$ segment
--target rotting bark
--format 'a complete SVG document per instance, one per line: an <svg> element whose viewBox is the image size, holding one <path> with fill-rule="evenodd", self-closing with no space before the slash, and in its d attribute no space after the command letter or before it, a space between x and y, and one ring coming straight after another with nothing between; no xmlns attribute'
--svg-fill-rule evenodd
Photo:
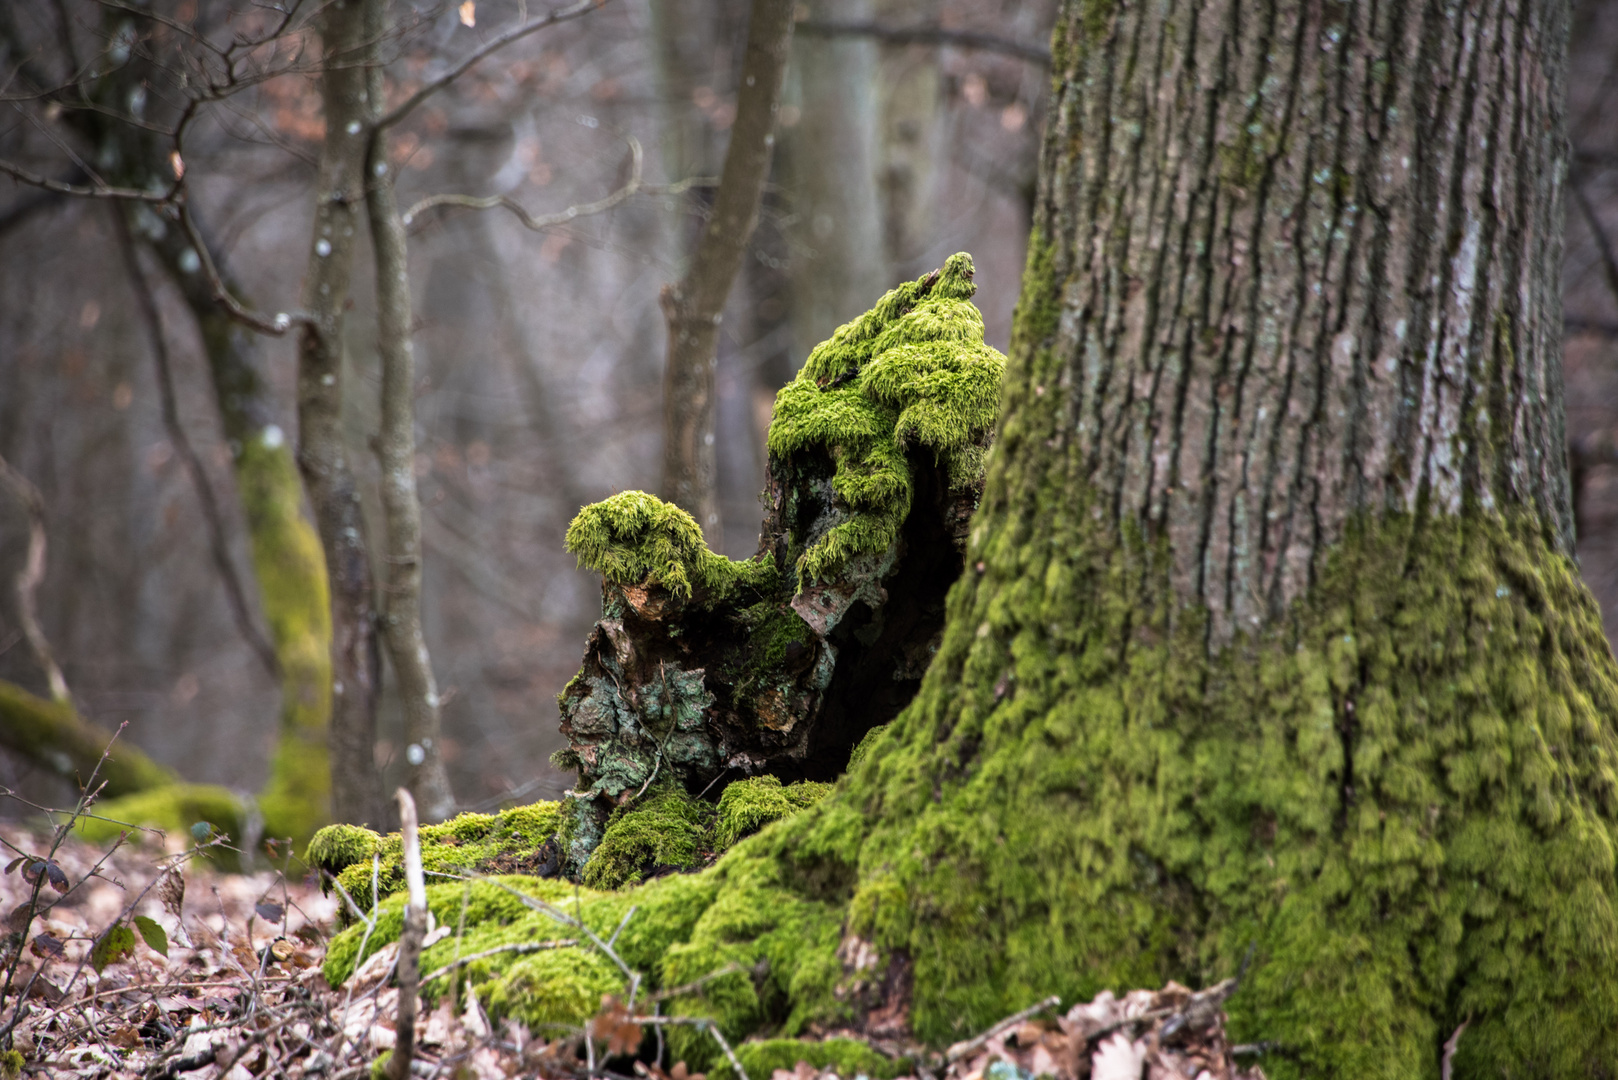
<svg viewBox="0 0 1618 1080"><path fill-rule="evenodd" d="M314 222L302 304L312 319L300 329L298 389L299 440L297 460L316 519L329 576L332 632L332 714L330 750L334 818L340 821L378 820L381 810L379 785L373 763L379 668L371 569L359 494L343 437L343 327L354 253L366 197L367 126L370 115L367 66L376 45L367 39L364 8L360 0L337 0L323 11L319 23L323 49L322 84L326 129L316 185Z"/></svg>
<svg viewBox="0 0 1618 1080"><path fill-rule="evenodd" d="M678 283L665 286L660 299L668 326L668 348L664 384L664 446L661 491L668 500L690 512L707 529L719 526L715 486L715 369L721 313L756 225L775 140L774 132L791 35L793 8L792 0L752 0L736 117L712 210L686 273Z"/></svg>
<svg viewBox="0 0 1618 1080"><path fill-rule="evenodd" d="M456 804L442 756L440 701L422 626L421 609L422 550L421 511L415 477L415 365L411 339L413 319L406 235L395 200L394 175L387 161L387 129L378 126L385 98L381 65L367 67L370 119L366 167L366 198L374 257L377 300L377 343L381 366L381 422L376 444L384 518L383 572L377 621L391 661L404 714L408 789L427 824L444 820L455 812ZM385 29L384 0L364 0L367 38L378 41Z"/></svg>
<svg viewBox="0 0 1618 1080"><path fill-rule="evenodd" d="M604 576L603 616L589 639L583 668L561 695L562 731L571 740L557 764L578 768L580 797L567 856L577 874L597 846L608 811L637 799L659 780L718 795L720 781L767 773L783 781L834 779L866 732L894 717L915 693L942 628L945 592L961 570L967 524L978 499L979 467L997 402L1001 357L982 343L982 319L970 304L972 264L963 254L938 271L903 286L819 348L777 402L760 550L751 562L733 563L709 552L689 515L636 491L584 509L568 532L568 547Z"/></svg>

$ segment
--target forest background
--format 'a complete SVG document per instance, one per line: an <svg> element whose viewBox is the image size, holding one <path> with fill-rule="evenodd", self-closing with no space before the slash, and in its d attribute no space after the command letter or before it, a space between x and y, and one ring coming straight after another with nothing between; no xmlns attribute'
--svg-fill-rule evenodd
<svg viewBox="0 0 1618 1080"><path fill-rule="evenodd" d="M442 704L442 756L457 806L473 810L560 796L573 779L548 761L562 744L553 698L578 666L581 642L599 611L597 580L563 550L562 535L578 507L620 490L659 487L666 327L658 291L679 277L706 214L736 114L749 6L738 0L614 0L508 46L455 80L395 128L389 151L401 210L435 195L503 196L538 218L642 187L599 211L529 229L507 208L437 207L406 216L415 312L414 472L422 504L422 624ZM112 204L0 183L0 456L38 490L48 556L34 596L39 623L79 711L187 778L250 793L263 789L278 735L282 688L263 655L266 633L226 431L192 310L150 252L126 259ZM755 550L770 403L813 346L893 284L972 251L989 343L1005 348L1026 249L1054 5L1046 0L841 1L800 4L762 213L723 314L716 372L716 520L704 523L713 549L741 558ZM1575 3L1569 80L1574 164L1567 204L1565 375L1582 572L1618 634L1618 100L1618 2ZM190 132L181 169L225 271L261 312L296 310L307 267L323 120L316 67L296 63L289 37L282 70L206 111ZM357 475L373 566L387 565L376 438L382 398L368 242L362 235L346 336L342 437ZM541 10L485 0L475 4L399 4L384 49L392 101ZM8 78L25 57L56 64L119 46L102 35L113 4L14 5L5 26ZM73 145L51 129L57 118L12 81L0 123L0 157L52 177L73 171ZM297 341L290 335L253 337L249 351L277 431L296 432ZM0 590L0 678L47 696L52 688L28 643L15 589ZM392 667L384 661L373 761L386 791L405 775L405 718ZM68 782L30 758L0 750L0 784L48 805L72 801ZM28 568L30 517L13 490L0 495L0 575L9 583ZM183 0L149 9L210 32L265 16L261 7ZM164 408L160 355L170 372L178 425L218 506L212 518ZM240 586L241 610L215 563L218 545Z"/></svg>

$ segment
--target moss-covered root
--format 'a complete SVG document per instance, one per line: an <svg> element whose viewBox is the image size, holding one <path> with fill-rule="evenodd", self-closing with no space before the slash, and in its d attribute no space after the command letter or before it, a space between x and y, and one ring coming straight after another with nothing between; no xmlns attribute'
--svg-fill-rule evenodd
<svg viewBox="0 0 1618 1080"><path fill-rule="evenodd" d="M1201 620L1169 602L1149 549L1115 547L1080 506L1038 545L1020 546L1011 527L985 531L969 557L984 568L956 586L944 642L919 695L835 796L791 823L795 831L834 808L858 808L870 831L848 863L862 868L849 925L861 937L915 959L914 1026L927 1041L949 1041L1050 992L1085 1000L1102 988L1212 982L1234 973L1252 948L1248 979L1228 1005L1233 1039L1277 1041L1286 1051L1264 1061L1269 1077L1436 1077L1442 1042L1464 1022L1455 1076L1609 1076L1618 1060L1618 670L1575 566L1546 545L1537 523L1484 514L1357 521L1285 621L1208 659Z"/></svg>
<svg viewBox="0 0 1618 1080"><path fill-rule="evenodd" d="M713 807L688 795L682 788L668 785L631 806L617 808L609 819L601 840L584 868L583 883L597 889L611 890L638 883L661 872L693 870L713 851L712 825L715 816Z"/></svg>
<svg viewBox="0 0 1618 1080"><path fill-rule="evenodd" d="M931 449L956 489L969 488L981 479L984 448L998 412L1005 357L984 343L982 316L970 301L975 289L971 256L962 253L950 257L941 270L890 291L868 313L845 325L813 351L797 377L778 394L768 438L771 454L784 460L809 449L825 453L836 463L831 485L847 514L801 553L796 566L800 588L831 579L856 555L884 553L894 545L910 508L914 484L907 450Z"/></svg>
<svg viewBox="0 0 1618 1080"><path fill-rule="evenodd" d="M728 598L739 588L768 589L777 581L777 570L769 558L737 562L713 553L706 544L700 527L687 511L646 492L627 491L583 508L570 525L564 538L567 551L578 556L579 564L600 574L609 583L624 586L659 585L688 601L699 586L708 604Z"/></svg>
<svg viewBox="0 0 1618 1080"><path fill-rule="evenodd" d="M544 802L492 814L465 813L440 824L422 826L419 831L423 863L429 882L436 877L520 872L554 877L560 866L555 843L549 843L563 823L562 803ZM404 888L402 840L397 832L384 837L365 828L334 824L318 831L308 845L309 863L334 876L360 908L368 910L379 895L384 898ZM375 859L377 892L373 892L373 855ZM345 909L340 911L341 918L352 917Z"/></svg>
<svg viewBox="0 0 1618 1080"><path fill-rule="evenodd" d="M719 850L727 849L744 837L775 821L787 818L815 804L832 790L831 784L805 781L783 786L775 776L762 776L733 782L726 787L719 801L715 829L715 844Z"/></svg>

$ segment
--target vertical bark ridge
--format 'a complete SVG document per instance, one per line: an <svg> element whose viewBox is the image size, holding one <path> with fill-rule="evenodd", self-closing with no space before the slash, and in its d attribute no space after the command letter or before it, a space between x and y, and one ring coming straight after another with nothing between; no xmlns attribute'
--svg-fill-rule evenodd
<svg viewBox="0 0 1618 1080"><path fill-rule="evenodd" d="M1170 540L1173 586L1180 602L1210 607L1209 647L1278 618L1318 573L1318 560L1354 512L1429 507L1456 514L1473 485L1485 506L1532 508L1558 550L1569 551L1570 521L1564 483L1555 474L1556 351L1534 314L1554 244L1551 213L1528 198L1535 177L1562 168L1552 132L1562 71L1545 60L1566 16L1496 3L1468 6L1451 34L1439 5L1295 4L1211 0L1170 4L1126 16L1099 8L1058 30L1067 76L1054 94L1038 232L1050 241L1064 307L1050 343L1062 369L1034 377L1079 388L1072 414L1046 436L1070 439L1071 467L1117 521ZM1475 399L1465 388L1503 379L1523 389Z"/></svg>

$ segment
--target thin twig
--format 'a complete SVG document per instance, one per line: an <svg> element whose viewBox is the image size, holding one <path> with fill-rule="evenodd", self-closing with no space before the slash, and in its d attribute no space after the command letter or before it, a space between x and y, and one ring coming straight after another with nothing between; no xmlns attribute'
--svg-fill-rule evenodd
<svg viewBox="0 0 1618 1080"><path fill-rule="evenodd" d="M23 505L28 520L29 536L26 560L16 576L14 585L19 619L23 634L46 678L52 699L59 704L71 704L71 697L64 676L54 657L37 617L35 594L44 577L46 554L46 535L44 521L44 501L38 490L29 480L0 457L0 482L11 489L14 495Z"/></svg>
<svg viewBox="0 0 1618 1080"><path fill-rule="evenodd" d="M8 175L26 184L63 195L91 198L120 199L155 204L166 204L173 201L173 191L156 191L101 185L88 186L69 183L27 170L13 163L0 158L0 174Z"/></svg>
<svg viewBox="0 0 1618 1080"><path fill-rule="evenodd" d="M584 15L604 5L608 0L579 0L569 6L554 10L546 15L511 28L493 38L447 71L425 83L409 97L378 120L376 126L382 128L390 127L404 119L427 98L444 88L483 59L507 45L542 29Z"/></svg>
<svg viewBox="0 0 1618 1080"><path fill-rule="evenodd" d="M642 173L643 153L640 143L632 136L625 136L631 155L631 176L624 185L600 200L568 207L562 211L536 217L514 200L504 195L482 197L454 194L441 194L429 196L412 205L401 217L407 227L423 212L439 206L453 206L475 210L503 208L515 215L525 228L535 231L570 222L582 217L598 214L617 206L642 189Z"/></svg>
<svg viewBox="0 0 1618 1080"><path fill-rule="evenodd" d="M1059 1005L1061 998L1057 995L1053 995L1033 1005L1005 1018L978 1036L951 1046L946 1053L946 1061L952 1063L980 1048L993 1038L1017 1026L1037 1013Z"/></svg>

